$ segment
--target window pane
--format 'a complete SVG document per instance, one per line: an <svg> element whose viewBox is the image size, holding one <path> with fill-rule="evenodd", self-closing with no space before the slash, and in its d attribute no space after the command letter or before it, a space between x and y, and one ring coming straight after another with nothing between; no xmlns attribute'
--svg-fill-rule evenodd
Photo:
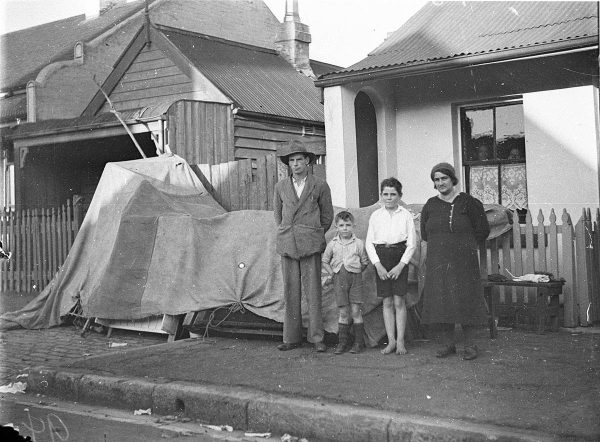
<svg viewBox="0 0 600 442"><path fill-rule="evenodd" d="M498 158L505 159L520 160L525 161L525 144L524 129L523 104L516 104L514 105L496 107L496 134L497 152Z"/></svg>
<svg viewBox="0 0 600 442"><path fill-rule="evenodd" d="M467 156L466 160L470 161L485 160L490 160L493 156L493 109L484 109L482 110L469 110L465 112L464 133L464 139L466 144Z"/></svg>

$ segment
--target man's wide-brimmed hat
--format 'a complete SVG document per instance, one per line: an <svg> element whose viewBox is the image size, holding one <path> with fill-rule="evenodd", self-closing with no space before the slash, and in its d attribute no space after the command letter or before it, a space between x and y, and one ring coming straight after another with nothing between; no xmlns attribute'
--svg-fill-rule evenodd
<svg viewBox="0 0 600 442"><path fill-rule="evenodd" d="M306 144L300 141L296 140L292 140L283 144L277 149L277 155L281 160L284 164L288 165L289 160L289 156L295 154L303 154L309 156L309 165L315 162L316 156Z"/></svg>

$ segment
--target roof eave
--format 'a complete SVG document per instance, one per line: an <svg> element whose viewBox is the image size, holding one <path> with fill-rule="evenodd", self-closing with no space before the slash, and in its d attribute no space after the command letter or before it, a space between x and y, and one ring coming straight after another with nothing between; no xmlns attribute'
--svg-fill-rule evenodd
<svg viewBox="0 0 600 442"><path fill-rule="evenodd" d="M122 127L122 123L118 120L95 123L94 122L81 125L46 129L48 130L27 132L19 134L10 134L6 137L12 140L18 140L65 134L81 132L88 132L115 127ZM164 115L157 115L155 116L138 118L125 120L124 123L128 126L143 123L147 123L164 119Z"/></svg>
<svg viewBox="0 0 600 442"><path fill-rule="evenodd" d="M591 36L539 45L508 49L472 55L467 55L437 60L420 62L408 65L404 64L398 64L380 67L367 68L355 71L326 74L315 81L315 86L323 88L340 85L352 82L382 80L400 77L419 75L428 73L445 71L493 63L504 62L534 57L541 57L558 54L564 52L587 50L593 50L598 48L598 36Z"/></svg>
<svg viewBox="0 0 600 442"><path fill-rule="evenodd" d="M320 120L314 120L270 114L257 112L238 108L235 114L241 117L258 118L266 120L277 121L286 123L290 123L311 125L315 125L324 126L324 121Z"/></svg>

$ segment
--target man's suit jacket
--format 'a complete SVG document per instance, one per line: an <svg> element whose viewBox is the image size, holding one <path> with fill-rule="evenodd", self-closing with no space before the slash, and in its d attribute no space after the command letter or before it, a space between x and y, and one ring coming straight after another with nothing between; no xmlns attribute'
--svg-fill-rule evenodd
<svg viewBox="0 0 600 442"><path fill-rule="evenodd" d="M274 210L275 220L278 226L276 250L278 254L295 259L323 252L326 246L325 233L329 228L333 220L333 211L330 188L324 180L309 173L300 199L297 195L291 177L276 183L274 194Z"/></svg>

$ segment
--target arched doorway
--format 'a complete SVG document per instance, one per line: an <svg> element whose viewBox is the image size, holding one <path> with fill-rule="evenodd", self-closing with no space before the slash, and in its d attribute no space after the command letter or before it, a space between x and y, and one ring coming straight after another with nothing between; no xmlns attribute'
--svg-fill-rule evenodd
<svg viewBox="0 0 600 442"><path fill-rule="evenodd" d="M354 102L355 110L355 122L357 154L357 165L359 196L359 206L363 207L371 205L377 202L379 198L378 183L377 128L377 123L374 105L368 95L363 92L359 92L356 97Z"/></svg>

